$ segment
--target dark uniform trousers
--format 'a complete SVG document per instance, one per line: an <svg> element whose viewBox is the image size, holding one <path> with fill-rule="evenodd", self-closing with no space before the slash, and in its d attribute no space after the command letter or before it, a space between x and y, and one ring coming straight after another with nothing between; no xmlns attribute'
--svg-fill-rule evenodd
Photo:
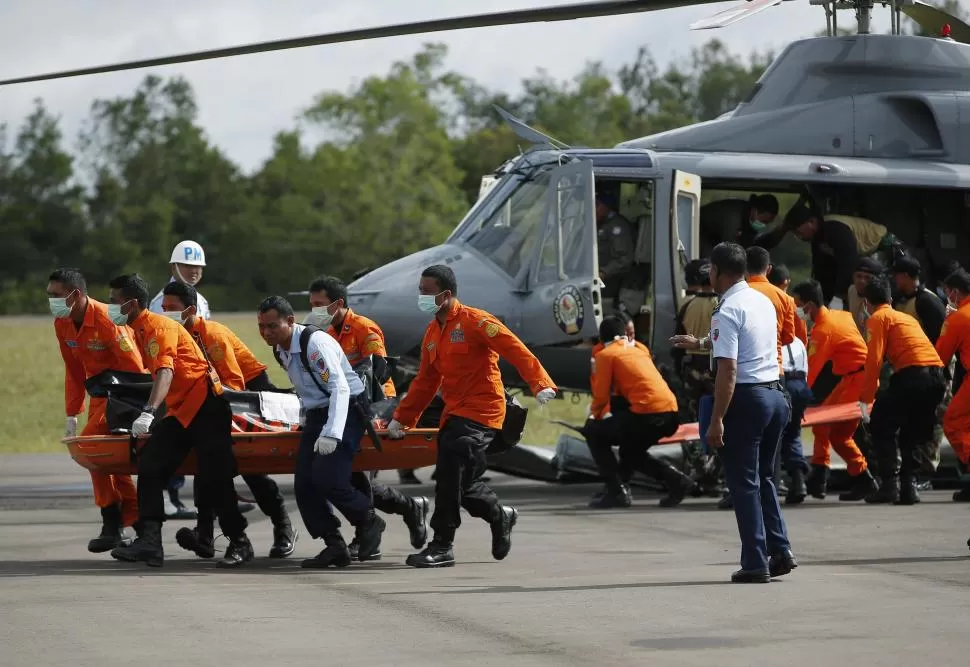
<svg viewBox="0 0 970 667"><path fill-rule="evenodd" d="M429 524L434 532L434 542L450 546L461 523L460 510L463 506L472 517L479 518L490 522L498 517L501 510L497 496L481 479L487 468L486 450L499 432L465 417L449 416L438 434L438 449L436 463L435 509Z"/></svg>
<svg viewBox="0 0 970 667"><path fill-rule="evenodd" d="M872 408L869 427L881 477L884 481L894 479L897 475L897 437L900 462L898 473L905 478L916 477L920 466L919 457L920 449L926 442L932 440L936 419L936 407L942 402L945 391L945 384L942 368L913 366L894 372L884 393L880 393Z"/></svg>
<svg viewBox="0 0 970 667"><path fill-rule="evenodd" d="M370 473L362 472L353 472L351 479L352 486L370 498L375 509L388 514L405 515L410 508L410 499L399 491L373 479Z"/></svg>
<svg viewBox="0 0 970 667"><path fill-rule="evenodd" d="M584 429L591 454L608 489L615 494L622 493L621 484L629 482L635 470L659 480L663 480L668 471L669 466L652 456L648 450L662 438L674 435L679 425L679 416L677 412L648 414L638 414L625 409L614 413L609 419L588 421ZM618 446L619 460L613 455L613 445Z"/></svg>
<svg viewBox="0 0 970 667"><path fill-rule="evenodd" d="M268 516L275 519L282 517L285 505L285 501L277 483L267 475L242 475L243 480L251 491L256 502L261 511ZM197 485L194 491L194 500L200 523L206 523L211 524L215 517L215 513L212 507L200 496ZM262 391L277 392L281 390L270 381L265 369L261 374L252 379L245 387L247 391Z"/></svg>
<svg viewBox="0 0 970 667"><path fill-rule="evenodd" d="M185 429L175 417L165 417L155 424L147 443L141 450L138 461L138 496L141 518L147 520L164 521L166 517L161 496L167 482L193 449L197 460L197 485L201 500L216 511L223 534L232 539L242 534L249 524L239 511L233 480L237 470L231 434L231 410L228 401L210 392L192 422Z"/></svg>
<svg viewBox="0 0 970 667"><path fill-rule="evenodd" d="M782 433L780 449L780 462L785 471L792 475L797 469L807 474L810 468L805 458L802 446L801 435L802 427L801 423L805 412L812 400L813 396L806 379L800 375L789 374L784 381L784 386L789 398L791 410L790 420Z"/></svg>
<svg viewBox="0 0 970 667"><path fill-rule="evenodd" d="M742 545L741 552L741 569L768 572L768 555L785 552L790 546L773 479L775 466L783 431L789 422L791 409L787 395L779 382L754 384L737 384L724 419L724 445L720 450L725 479L732 499Z"/></svg>
<svg viewBox="0 0 970 667"><path fill-rule="evenodd" d="M360 525L368 518L372 505L370 498L351 485L353 458L359 450L365 428L358 413L354 409L349 409L342 438L335 451L325 456L315 453L315 444L328 418L327 407L306 410L305 424L300 439L294 482L296 499L301 516L308 531L313 538L329 539L338 536L341 523L333 511L331 504L354 526Z"/></svg>

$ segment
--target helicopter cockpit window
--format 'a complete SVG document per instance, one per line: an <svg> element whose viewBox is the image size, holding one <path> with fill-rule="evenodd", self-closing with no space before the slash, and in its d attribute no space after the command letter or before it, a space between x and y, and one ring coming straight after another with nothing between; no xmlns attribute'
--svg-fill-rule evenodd
<svg viewBox="0 0 970 667"><path fill-rule="evenodd" d="M459 240L480 252L505 271L509 276L516 277L534 254L534 248L541 234L546 193L549 183L549 173L539 173L535 178L518 183L511 195L489 213L485 212L479 220L471 221L461 232Z"/></svg>
<svg viewBox="0 0 970 667"><path fill-rule="evenodd" d="M559 184L556 199L556 210L549 212L548 223L544 231L537 282L543 284L591 274L593 254L587 220L591 213L586 210L585 191L581 182L570 182L564 178ZM562 274L560 276L560 238L561 240Z"/></svg>

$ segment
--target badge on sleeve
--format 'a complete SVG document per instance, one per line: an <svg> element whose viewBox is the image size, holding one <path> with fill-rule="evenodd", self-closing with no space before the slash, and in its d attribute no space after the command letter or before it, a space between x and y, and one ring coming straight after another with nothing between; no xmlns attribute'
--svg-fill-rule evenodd
<svg viewBox="0 0 970 667"><path fill-rule="evenodd" d="M493 322L489 322L484 329L486 336L490 338L494 338L499 332L499 325Z"/></svg>
<svg viewBox="0 0 970 667"><path fill-rule="evenodd" d="M716 342L718 339L719 335L719 331L718 329L714 329L711 335L712 341Z"/></svg>
<svg viewBox="0 0 970 667"><path fill-rule="evenodd" d="M328 368L325 368L321 371L320 376L324 383L330 382L329 381L330 377L330 373Z"/></svg>
<svg viewBox="0 0 970 667"><path fill-rule="evenodd" d="M321 358L321 354L318 350L313 352L312 352L309 358L310 362L315 362L319 359Z"/></svg>
<svg viewBox="0 0 970 667"><path fill-rule="evenodd" d="M809 344L807 350L808 356L814 356L816 352L816 345L815 341L811 340L810 339Z"/></svg>
<svg viewBox="0 0 970 667"><path fill-rule="evenodd" d="M217 344L210 347L207 351L210 358L213 362L218 362L222 361L225 357L225 350L223 346Z"/></svg>
<svg viewBox="0 0 970 667"><path fill-rule="evenodd" d="M157 357L160 351L160 347L156 339L152 338L148 343L146 347L147 354L153 359Z"/></svg>
<svg viewBox="0 0 970 667"><path fill-rule="evenodd" d="M127 353L131 353L133 350L131 343L125 335L120 335L117 340L119 347L120 351Z"/></svg>
<svg viewBox="0 0 970 667"><path fill-rule="evenodd" d="M868 326L865 330L864 337L867 343L871 342L871 332Z"/></svg>

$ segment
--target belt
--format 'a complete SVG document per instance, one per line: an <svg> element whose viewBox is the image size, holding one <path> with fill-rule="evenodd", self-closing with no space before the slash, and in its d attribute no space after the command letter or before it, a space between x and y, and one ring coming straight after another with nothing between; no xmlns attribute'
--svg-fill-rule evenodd
<svg viewBox="0 0 970 667"><path fill-rule="evenodd" d="M761 387L777 389L781 389L782 387L781 382L777 380L772 381L751 383L736 383L736 387L753 388Z"/></svg>

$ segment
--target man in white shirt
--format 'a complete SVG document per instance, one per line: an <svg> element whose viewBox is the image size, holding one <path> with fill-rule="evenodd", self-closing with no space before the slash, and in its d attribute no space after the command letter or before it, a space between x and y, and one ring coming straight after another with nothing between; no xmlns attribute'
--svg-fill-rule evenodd
<svg viewBox="0 0 970 667"><path fill-rule="evenodd" d="M810 469L803 453L801 437L801 422L805 411L812 400L812 393L807 381L808 372L807 349L800 339L796 337L792 342L782 348L783 368L785 383L791 402L791 415L790 420L782 435L780 453L776 467L776 478L780 476L782 467L791 478L784 504L799 504L807 497L806 479Z"/></svg>
<svg viewBox="0 0 970 667"><path fill-rule="evenodd" d="M768 583L772 577L788 574L797 564L792 553L773 480L775 461L783 432L789 422L791 409L787 396L779 381L777 351L777 317L773 303L745 282L746 254L741 245L721 242L711 253L711 283L719 297L719 304L712 317L710 338L699 341L691 336L675 336L672 343L685 349L710 348L716 364L713 413L706 437L709 446L719 449L728 490L732 497L742 545L740 570L733 573L731 580L736 583Z"/></svg>

